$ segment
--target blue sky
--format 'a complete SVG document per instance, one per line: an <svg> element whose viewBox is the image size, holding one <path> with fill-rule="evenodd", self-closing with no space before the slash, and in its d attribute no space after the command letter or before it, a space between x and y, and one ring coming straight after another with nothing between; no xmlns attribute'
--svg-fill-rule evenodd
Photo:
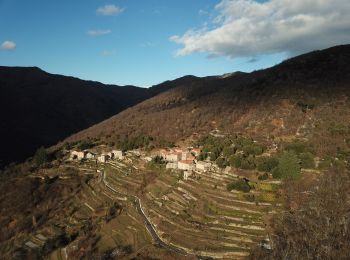
<svg viewBox="0 0 350 260"><path fill-rule="evenodd" d="M247 21L246 28L258 19L266 23L266 17L271 15L260 11L265 9L264 2L248 5L254 1L216 0L179 0L175 1L155 0L118 0L114 1L92 0L66 0L58 1L36 0L0 0L0 65L9 66L37 66L50 73L69 75L86 79L121 85L129 84L146 87L167 80L190 74L199 76L216 75L236 71L250 71L274 65L287 57L313 48L312 44L304 44L299 48L294 47L307 38L298 39L295 44L284 41L277 42L271 37L258 48L261 41L266 39L266 34L261 38L247 37L256 33L240 27L243 21ZM339 43L346 43L349 39L339 36L335 42L314 46L320 48ZM276 4L270 11L288 13ZM321 6L316 15L323 15ZM238 13L241 17L239 23L235 20ZM270 25L274 32L283 34ZM346 32L348 24L341 28ZM317 28L311 26L310 29L316 32ZM307 10L307 6L301 6L302 10ZM339 12L344 8L340 5ZM281 21L276 19L275 24Z"/></svg>

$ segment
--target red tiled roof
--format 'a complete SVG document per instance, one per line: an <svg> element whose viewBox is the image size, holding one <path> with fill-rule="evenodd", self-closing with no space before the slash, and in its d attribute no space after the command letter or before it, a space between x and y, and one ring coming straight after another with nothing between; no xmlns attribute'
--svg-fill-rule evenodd
<svg viewBox="0 0 350 260"><path fill-rule="evenodd" d="M182 160L179 162L186 164L193 164L193 160Z"/></svg>

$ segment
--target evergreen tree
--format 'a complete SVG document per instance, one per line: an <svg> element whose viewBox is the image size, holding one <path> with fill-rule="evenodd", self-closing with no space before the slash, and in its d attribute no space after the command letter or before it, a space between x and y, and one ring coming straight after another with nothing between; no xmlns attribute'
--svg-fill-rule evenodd
<svg viewBox="0 0 350 260"><path fill-rule="evenodd" d="M300 179L301 176L301 172L300 161L297 156L295 152L291 151L287 152L285 152L281 157L279 161L278 170L282 178L282 179L286 179L295 180Z"/></svg>

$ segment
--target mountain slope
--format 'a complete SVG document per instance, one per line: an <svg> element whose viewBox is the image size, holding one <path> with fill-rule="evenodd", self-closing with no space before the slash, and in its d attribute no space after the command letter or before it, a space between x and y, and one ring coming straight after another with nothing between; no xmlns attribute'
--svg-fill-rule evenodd
<svg viewBox="0 0 350 260"><path fill-rule="evenodd" d="M148 135L156 139L175 142L188 137L195 133L206 133L216 128L228 132L235 133L239 132L267 141L271 141L276 138L283 140L297 137L305 139L312 143L318 154L323 155L349 149L347 139L349 134L350 108L350 44L331 48L326 50L313 52L290 59L274 67L250 73L237 73L224 77L203 78L185 85L174 88L124 111L117 115L101 123L70 137L68 141L90 138L97 138L105 142L115 142L129 136Z"/></svg>
<svg viewBox="0 0 350 260"><path fill-rule="evenodd" d="M3 139L0 160L0 169L1 164L5 165L12 161L22 160L33 154L36 149L41 146L48 146L56 143L66 137L112 116L127 108L170 88L182 83L183 80L157 85L149 89L128 86L122 87L111 85L105 85L97 82L85 81L76 78L49 74L37 68L7 67L0 67L0 135ZM187 76L187 82L197 78Z"/></svg>

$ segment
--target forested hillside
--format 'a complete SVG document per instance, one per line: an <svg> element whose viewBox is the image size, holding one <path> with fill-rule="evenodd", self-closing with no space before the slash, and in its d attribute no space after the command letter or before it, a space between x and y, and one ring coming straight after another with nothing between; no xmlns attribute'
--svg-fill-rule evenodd
<svg viewBox="0 0 350 260"><path fill-rule="evenodd" d="M241 133L266 143L270 143L297 138L308 142L319 156L349 153L350 137L349 121L350 117L350 66L350 45L345 45L310 53L287 60L275 67L250 73L235 73L228 77L203 78L172 89L126 110L119 114L71 137L67 141L75 141L83 139L96 138L101 142L113 144L122 140L137 136L150 136L155 142L176 142L196 134L206 134L215 128L227 133Z"/></svg>

